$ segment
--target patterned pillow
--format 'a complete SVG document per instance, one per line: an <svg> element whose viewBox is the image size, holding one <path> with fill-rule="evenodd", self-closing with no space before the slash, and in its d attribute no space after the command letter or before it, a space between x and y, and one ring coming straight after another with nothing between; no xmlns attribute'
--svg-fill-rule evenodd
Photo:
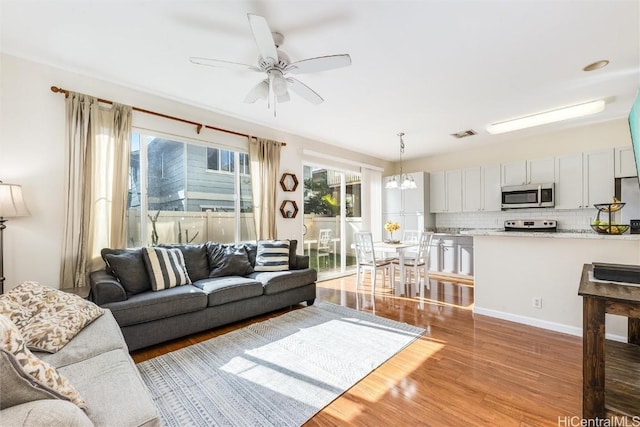
<svg viewBox="0 0 640 427"><path fill-rule="evenodd" d="M157 291L171 288L192 283L187 272L183 255L179 249L173 248L172 249L166 248L148 247L143 249L143 256L151 281L151 286L153 291Z"/></svg>
<svg viewBox="0 0 640 427"><path fill-rule="evenodd" d="M0 314L7 316L15 323L25 340L26 344L29 349L55 353L63 347L85 327L104 313L104 309L91 302L87 301L76 295L47 287L35 282L25 282L0 297Z"/></svg>
<svg viewBox="0 0 640 427"><path fill-rule="evenodd" d="M268 240L266 241L259 241L258 243L256 259L254 271L284 271L289 270L289 241Z"/></svg>
<svg viewBox="0 0 640 427"><path fill-rule="evenodd" d="M0 348L14 359L16 363L11 363L15 368L22 370L21 374L29 375L38 386L53 394L63 399L69 400L81 408L86 410L87 406L86 403L76 390L69 382L67 378L63 376L52 366L36 357L26 346L24 339L20 334L16 326L5 315L0 315Z"/></svg>

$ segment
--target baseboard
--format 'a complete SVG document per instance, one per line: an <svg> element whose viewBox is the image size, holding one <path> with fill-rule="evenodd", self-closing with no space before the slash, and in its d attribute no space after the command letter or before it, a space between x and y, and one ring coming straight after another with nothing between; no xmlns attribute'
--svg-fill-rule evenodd
<svg viewBox="0 0 640 427"><path fill-rule="evenodd" d="M478 307L474 307L473 313L477 314L509 321L549 330L566 334L582 337L582 328L543 320L494 310ZM614 341L627 342L627 337L614 334L607 333L606 338Z"/></svg>

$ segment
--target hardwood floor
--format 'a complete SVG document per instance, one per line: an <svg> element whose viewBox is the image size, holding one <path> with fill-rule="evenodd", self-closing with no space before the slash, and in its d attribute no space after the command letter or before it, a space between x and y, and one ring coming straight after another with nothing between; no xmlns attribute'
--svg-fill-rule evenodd
<svg viewBox="0 0 640 427"><path fill-rule="evenodd" d="M425 291L424 297L395 297L388 288L377 289L373 298L367 283L356 294L354 275L318 283L318 301L328 301L425 328L425 334L373 372L308 421L305 426L544 426L572 425L570 419L581 415L582 373L582 342L580 338L473 314L473 286L469 283L456 283L432 277L430 290ZM264 316L132 353L133 359L137 362L204 340L268 317Z"/></svg>

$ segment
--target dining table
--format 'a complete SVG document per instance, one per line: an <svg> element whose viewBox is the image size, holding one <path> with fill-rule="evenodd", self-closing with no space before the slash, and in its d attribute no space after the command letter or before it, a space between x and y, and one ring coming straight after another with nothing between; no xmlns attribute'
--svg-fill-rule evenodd
<svg viewBox="0 0 640 427"><path fill-rule="evenodd" d="M401 293L406 281L405 267L404 266L406 253L414 252L418 246L418 242L412 241L402 241L396 242L378 241L373 243L373 248L377 253L380 252L387 254L392 254L397 255L400 269L400 282L402 286L394 287L396 295L397 297Z"/></svg>

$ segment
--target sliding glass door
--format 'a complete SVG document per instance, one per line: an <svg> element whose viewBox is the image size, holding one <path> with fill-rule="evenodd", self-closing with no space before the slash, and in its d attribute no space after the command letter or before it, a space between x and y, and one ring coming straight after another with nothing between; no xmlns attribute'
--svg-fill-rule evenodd
<svg viewBox="0 0 640 427"><path fill-rule="evenodd" d="M340 275L352 271L355 266L355 258L352 243L353 233L361 229L361 180L359 174L339 171L316 165L305 165L304 170L304 227L305 231L303 241L305 254L310 256L310 265L317 270L321 278Z"/></svg>

